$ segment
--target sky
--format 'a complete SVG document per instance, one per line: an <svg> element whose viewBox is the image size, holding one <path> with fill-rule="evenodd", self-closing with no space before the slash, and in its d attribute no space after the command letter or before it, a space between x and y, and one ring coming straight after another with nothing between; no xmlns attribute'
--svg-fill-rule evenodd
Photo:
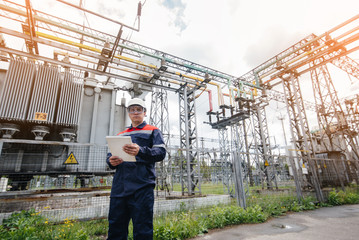
<svg viewBox="0 0 359 240"><path fill-rule="evenodd" d="M299 1L293 0L224 0L220 1L212 0L182 0L165 1L147 0L142 10L141 23L141 31L133 34L131 40L189 60L208 67L236 76L241 76L249 71L312 33L319 35L351 18L359 13L359 1L347 0L342 1L330 0L303 0ZM279 114L285 117L286 135L289 142L289 124L285 106L276 102L272 102L267 108L267 119L270 129L271 143L284 144L284 137L277 132L282 132L281 122L277 119ZM198 114L198 130L206 136L217 136L215 131L206 131L207 127L202 122L204 110L202 114ZM346 92L353 87L345 74L339 75L340 80L345 79L346 83L338 84L338 91ZM304 97L308 100L312 94L311 83L303 77L304 86L302 89ZM204 96L196 100L199 107L208 108L208 99ZM317 126L315 113L308 112L308 119L312 122L312 126Z"/></svg>
<svg viewBox="0 0 359 240"><path fill-rule="evenodd" d="M142 0L142 10L139 32L126 30L123 36L132 41L223 72L239 77L312 33L319 35L358 14L359 14L359 0L220 0ZM90 10L128 25L137 27L136 15L138 1L132 0L82 0L83 7ZM208 121L205 113L208 109L208 97L203 94L195 103L198 107L197 118L199 135L206 137L217 138L217 132L201 122ZM286 114L284 105L274 102L267 109L267 119L271 129L270 134L277 137L276 142L280 144L284 143L284 138L275 133L274 129L282 129L281 124L278 118L278 113ZM37 8L41 8L50 13L62 13L66 17L64 5L51 0L32 0L33 6ZM350 93L356 86L348 80L347 75L338 75L343 83L338 85L343 96ZM94 28L103 30L116 36L118 30L117 26L104 25L99 21L89 21L88 25ZM312 92L310 84L303 76L304 95ZM178 121L178 109L170 113L171 123ZM177 104L178 97L170 95L170 106ZM171 124L172 133L178 133L179 124ZM80 0L67 0L78 6ZM289 129L285 129L288 140ZM285 121L288 127L288 116ZM313 118L313 113L307 118ZM344 83L341 78L346 78Z"/></svg>

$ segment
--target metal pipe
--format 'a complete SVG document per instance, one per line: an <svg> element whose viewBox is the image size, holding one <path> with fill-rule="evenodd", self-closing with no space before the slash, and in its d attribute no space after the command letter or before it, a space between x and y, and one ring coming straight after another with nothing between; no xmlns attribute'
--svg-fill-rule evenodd
<svg viewBox="0 0 359 240"><path fill-rule="evenodd" d="M24 82L24 74L28 73L25 71L18 71L12 80L13 84L13 88L10 90L13 90L12 95L10 99L11 106L12 106L9 112L9 117L14 118L12 117L18 118L19 116L15 112L17 108L13 107L18 105L18 102L19 96L22 96L22 94L20 91L20 87L26 84L26 82ZM19 66L20 65L24 64L26 66L24 63L25 62L18 62Z"/></svg>
<svg viewBox="0 0 359 240"><path fill-rule="evenodd" d="M2 101L3 103L5 103L0 105L1 109L1 116L6 117L7 113L8 106L9 102L9 96L11 92L10 89L11 89L9 85L11 84L10 80L15 73L14 69L15 67L15 63L14 61L10 61L9 69L7 73L6 74L5 81L3 86Z"/></svg>
<svg viewBox="0 0 359 240"><path fill-rule="evenodd" d="M86 45L61 38L37 31L36 34L37 36L53 40L64 43L69 45L74 46L96 52L101 53L102 50L97 48ZM115 55L115 57L121 60L123 60L135 63L148 67L156 69L157 67L157 66L150 64L146 64L138 60L137 60L127 57L120 55Z"/></svg>
<svg viewBox="0 0 359 240"><path fill-rule="evenodd" d="M285 63L284 63L286 67L289 67L289 65L307 56L324 47L326 47L328 46L324 43L317 47L300 55ZM340 43L338 40L343 37L352 33L354 31L350 30L336 38L333 39L333 41L338 41L336 42ZM272 69L272 70L261 76L259 77L262 79L271 74L275 73L278 70L276 69ZM349 44L355 41L355 36L359 36L358 34L355 35L349 38ZM263 84L266 84L276 79L277 77L277 75L274 79L272 76L272 78L264 82ZM327 48L320 54L323 55L331 48ZM359 29L357 26L355 30Z"/></svg>
<svg viewBox="0 0 359 240"><path fill-rule="evenodd" d="M81 48L93 51L100 53L101 51L102 50L93 47L87 46L86 45L74 42L64 39L53 36L48 34L37 32L37 35L41 37L47 38L53 40L65 43L71 45ZM151 68L156 69L157 67L153 65L148 65L137 60L136 60L122 56L116 55L117 58L128 61L143 65ZM211 84L217 86L218 90L218 100L220 105L224 104L223 100L223 96L221 96L222 92L221 92L219 84L211 82L208 84ZM187 78L204 81L203 79L199 79L199 78L188 75L185 75L186 79ZM181 73L177 72L169 72L180 76L184 76ZM153 56L155 55L150 55Z"/></svg>
<svg viewBox="0 0 359 240"><path fill-rule="evenodd" d="M359 46L357 46L338 55L335 58L327 60L324 61L319 64L316 65L316 67L317 67L332 61L340 57L345 56L349 54L358 50L359 50ZM300 62L289 68L292 69L297 69L305 64L305 62ZM277 78L279 73L273 76L268 80L264 83L267 83L276 79ZM298 72L298 75L300 75L309 71L312 68L309 68L302 71ZM326 49L320 56L322 56L327 53L328 49ZM311 60L314 60L313 56ZM359 37L359 34L356 35ZM317 59L319 56L316 56Z"/></svg>
<svg viewBox="0 0 359 240"><path fill-rule="evenodd" d="M118 75L107 72L98 71L98 70L69 63L67 63L49 58L41 56L36 56L37 60L43 61L54 64L60 65L64 67L68 67L77 69L109 77L117 79L126 80L130 82L132 82L139 83L144 85L149 86L165 89L172 91L176 91L178 90L167 86L159 85L152 83L145 82L129 77L121 75ZM2 51L21 56L32 58L34 57L33 55L28 53L5 47L0 46L0 51Z"/></svg>
<svg viewBox="0 0 359 240"><path fill-rule="evenodd" d="M82 112L83 102L84 92L84 88L81 88L79 91L80 96L79 101L78 114L75 124L77 125L76 134L77 140L80 139L80 135L81 131L80 132L81 125L80 118L81 120Z"/></svg>
<svg viewBox="0 0 359 240"><path fill-rule="evenodd" d="M72 122L71 120L72 120L74 112L75 97L76 97L75 92L76 94L75 88L76 90L76 84L74 80L75 77L74 74L77 74L73 72L75 71L69 71L68 78L68 87L67 91L69 95L67 96L70 96L69 100L66 105L67 105L69 110L67 113L67 119L69 119L70 121L68 122Z"/></svg>
<svg viewBox="0 0 359 240"><path fill-rule="evenodd" d="M56 100L58 95L60 79L59 73L59 69L57 67L53 67L53 73L52 78L53 80L56 84L53 85L53 92L56 94L54 94L52 99L50 103L51 106L55 106L56 104ZM55 122L56 121L55 116L55 107L53 107L53 122Z"/></svg>
<svg viewBox="0 0 359 240"><path fill-rule="evenodd" d="M77 104L75 105L76 107L76 116L73 123L74 124L76 125L79 121L80 117L79 118L80 111L80 107L82 100L83 95L82 92L84 88L84 83L82 80L81 85L79 82L77 85Z"/></svg>
<svg viewBox="0 0 359 240"><path fill-rule="evenodd" d="M359 14L355 16L341 24L340 24L326 32L320 35L309 41L305 44L301 46L298 48L294 49L281 57L276 59L276 61L272 62L269 63L261 67L253 72L258 73L263 70L274 64L279 61L300 50L314 42L337 30L346 25L354 21L359 18Z"/></svg>
<svg viewBox="0 0 359 240"><path fill-rule="evenodd" d="M56 98L57 94L56 93L56 84L57 86L56 78L54 72L54 68L50 66L46 66L48 78L44 79L47 83L49 91L46 92L48 92L47 95L48 99L46 104L47 104L49 115L48 121L52 123L54 122L54 109L55 105L53 103L53 99Z"/></svg>
<svg viewBox="0 0 359 240"><path fill-rule="evenodd" d="M21 72L19 71L21 68L21 59L20 61L16 61L14 62L14 66L12 78L8 79L9 83L8 87L9 95L7 99L7 103L8 103L7 107L6 112L7 117L16 117L12 112L13 110L14 102L16 99L16 91L18 87L17 84L21 85L22 83L20 82L21 80L20 76ZM18 106L20 107L19 108L17 108L22 110L22 106ZM26 73L26 71L22 71L22 73Z"/></svg>
<svg viewBox="0 0 359 240"><path fill-rule="evenodd" d="M77 76L76 77L77 72L73 71L70 72L70 77L69 82L70 88L68 89L69 91L70 97L71 95L70 103L66 103L69 105L70 111L68 116L69 122L73 123L74 114L75 114L76 101L77 93L76 95L77 85L76 80L75 80Z"/></svg>
<svg viewBox="0 0 359 240"><path fill-rule="evenodd" d="M223 79L230 80L228 79L233 78L235 77L229 76L227 76L223 74L212 71L210 69L206 69L187 64L183 62L179 62L179 61L149 53L132 47L132 48L128 46L123 44L119 44L120 47L123 48L142 54L153 57L154 58L164 60L168 62L188 68L194 70L204 73L207 73L213 76L219 77ZM80 34L84 35L106 42L106 40L98 37L92 34L87 33L84 31L79 30L50 20L36 15L33 17L38 21L44 22L52 25L72 31ZM0 9L3 9L26 17L26 13L20 10L13 8L0 4ZM245 83L247 86L248 84L254 87L259 87L259 85L253 85L249 83ZM36 34L38 35L38 31Z"/></svg>
<svg viewBox="0 0 359 240"><path fill-rule="evenodd" d="M205 80L198 77L193 76L180 73L181 72L172 71L167 69L166 72L176 75L180 77L185 77L186 78L195 80L203 82ZM217 83L211 82L207 83L216 86L218 90L218 99L219 105L223 105L224 104L223 95L221 90L221 86ZM57 51L56 53L58 54L67 55L71 57L73 57L73 55L69 55L69 54ZM169 77L171 76L165 75L165 77ZM183 80L182 78L180 79L177 80ZM124 64L120 62L119 64ZM196 83L191 83L194 84ZM78 58L77 56L76 58ZM122 70L121 68L120 70ZM112 69L112 66L111 67Z"/></svg>
<svg viewBox="0 0 359 240"><path fill-rule="evenodd" d="M146 77L151 77L153 76L147 73L148 72L152 74L153 74L156 72L152 69L144 68L142 69L146 70L146 74L142 71L141 71L137 69L141 67L137 65L134 66L130 65L125 62L121 61L122 62L119 61L114 63L119 65L126 66L131 66L131 68L121 68L115 65L110 66L110 68L134 74L140 75ZM92 60L78 55L67 53L69 52L64 52L55 50L54 53L54 54L59 55L68 56L68 57L94 64L96 65L98 62Z"/></svg>
<svg viewBox="0 0 359 240"><path fill-rule="evenodd" d="M95 89L94 102L94 106L92 118L91 128L90 139L90 143L95 143L96 130L97 120L98 111L99 99L99 91L98 93Z"/></svg>
<svg viewBox="0 0 359 240"><path fill-rule="evenodd" d="M114 133L113 134L114 122L115 111L116 101L116 90L112 90L111 95L111 100L110 113L109 130L108 135L113 135Z"/></svg>

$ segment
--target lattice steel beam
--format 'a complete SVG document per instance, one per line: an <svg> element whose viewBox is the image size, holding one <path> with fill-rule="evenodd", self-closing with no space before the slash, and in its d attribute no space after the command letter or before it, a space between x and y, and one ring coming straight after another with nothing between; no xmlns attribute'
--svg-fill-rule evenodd
<svg viewBox="0 0 359 240"><path fill-rule="evenodd" d="M227 192L229 195L234 196L235 190L234 192L233 177L233 171L231 157L231 149L229 140L228 135L228 131L227 127L221 127L223 128L218 128L219 143L220 149L220 158L218 162L215 164L220 165L220 177L221 177L224 188L224 192Z"/></svg>
<svg viewBox="0 0 359 240"><path fill-rule="evenodd" d="M150 118L149 123L157 127L161 130L164 140L166 147L171 145L170 142L170 127L169 122L168 99L168 92L163 89L158 88L154 88L152 92ZM170 191L169 187L171 183L167 182L168 178L169 172L171 172L172 161L170 152L167 148L167 155L165 160L160 162L156 163L156 172L157 176L156 180L157 182L156 186L160 189ZM159 80L155 81L160 85L164 83Z"/></svg>
<svg viewBox="0 0 359 240"><path fill-rule="evenodd" d="M182 195L186 194L191 195L197 194L201 194L201 190L200 165L198 150L197 127L196 118L195 95L195 89L191 89L185 85L178 91L179 98L180 116L180 146L183 154L181 168L183 178L182 179Z"/></svg>
<svg viewBox="0 0 359 240"><path fill-rule="evenodd" d="M274 161L270 147L270 139L267 122L265 107L267 105L259 104L254 105L252 118L253 124L254 129L253 134L255 134L256 145L259 152L259 161L261 166L263 166L263 170L265 175L265 180L267 184L267 189L273 189L273 187L278 188L275 176L274 167Z"/></svg>
<svg viewBox="0 0 359 240"><path fill-rule="evenodd" d="M300 165L304 164L309 169L308 174L308 178L306 182L310 184L315 188L317 198L320 202L324 200L322 192L320 187L318 178L316 174L317 170L311 159L315 155L313 144L312 146L311 136L307 119L300 87L298 78L293 72L289 79L282 79L282 82L286 98L286 102L287 110L289 116L290 122L290 126L291 134L294 146L298 156L299 163ZM301 179L305 180L300 170L299 175Z"/></svg>

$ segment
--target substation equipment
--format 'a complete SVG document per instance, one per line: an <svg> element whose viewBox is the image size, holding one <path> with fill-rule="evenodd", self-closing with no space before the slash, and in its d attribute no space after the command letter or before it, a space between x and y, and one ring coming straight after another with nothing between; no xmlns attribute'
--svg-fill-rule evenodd
<svg viewBox="0 0 359 240"><path fill-rule="evenodd" d="M333 64L358 79L358 64L347 55L358 50L358 15L323 34L318 36L312 34L240 77L230 75L128 40L123 37L123 31L139 31L139 27L134 28L61 0L56 1L87 14L97 15L104 23L114 24L118 29L117 35L106 33L32 8L29 0L22 5L6 0L1 0L0 5L0 17L12 21L16 27L0 26L2 37L0 48L0 60L8 65L0 74L0 175L8 178L12 184L12 190L25 188L34 176L68 177L73 180L78 179L85 187L86 180L99 176L108 176L114 174L105 164L107 148L104 136L116 134L126 126L125 99L118 95L120 90L127 91L133 96L142 97L147 93L152 93L150 123L159 127L163 133L170 156L157 166L158 185L164 189L168 184L168 175L178 175L182 188L182 195L201 195L200 159L204 154L200 146L196 118L196 99L205 91L209 97L208 125L218 130L219 150L211 163L216 170L215 177L221 180L230 194L235 194L240 205L245 207L246 187L254 184L253 167L257 170L263 184L270 189L277 188L276 163L272 153L265 108L269 101L280 101L286 104L290 125L293 150L289 158L293 176L296 181L298 198L302 197L302 189L306 187L315 189L319 202L323 200L322 187L339 184L343 186L358 180L358 157L357 98L345 100L346 108L340 104L326 64ZM180 147L172 147L169 123L168 92L174 92L178 95L179 111ZM310 72L315 99L314 106L303 99L300 87L300 76ZM309 106L316 111L320 129L314 133L310 131L306 114ZM26 51L12 46L6 41L9 36L25 43ZM217 89L218 109L213 108L210 85ZM52 57L40 52L43 46L52 50ZM326 178L330 172L336 173L337 179ZM131 83L125 86L117 85L118 81ZM137 17L141 16L141 6L139 5ZM106 79L102 81L97 80L98 75ZM74 164L63 164L67 161ZM303 174L302 168L308 172Z"/></svg>

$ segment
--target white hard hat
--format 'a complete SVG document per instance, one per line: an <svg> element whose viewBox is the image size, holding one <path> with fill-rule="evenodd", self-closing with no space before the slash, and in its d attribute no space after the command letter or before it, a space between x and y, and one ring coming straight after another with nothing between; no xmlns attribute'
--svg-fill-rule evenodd
<svg viewBox="0 0 359 240"><path fill-rule="evenodd" d="M146 108L145 102L141 99L139 98L135 98L131 99L128 103L127 107L129 107L133 105L138 105L144 108Z"/></svg>

